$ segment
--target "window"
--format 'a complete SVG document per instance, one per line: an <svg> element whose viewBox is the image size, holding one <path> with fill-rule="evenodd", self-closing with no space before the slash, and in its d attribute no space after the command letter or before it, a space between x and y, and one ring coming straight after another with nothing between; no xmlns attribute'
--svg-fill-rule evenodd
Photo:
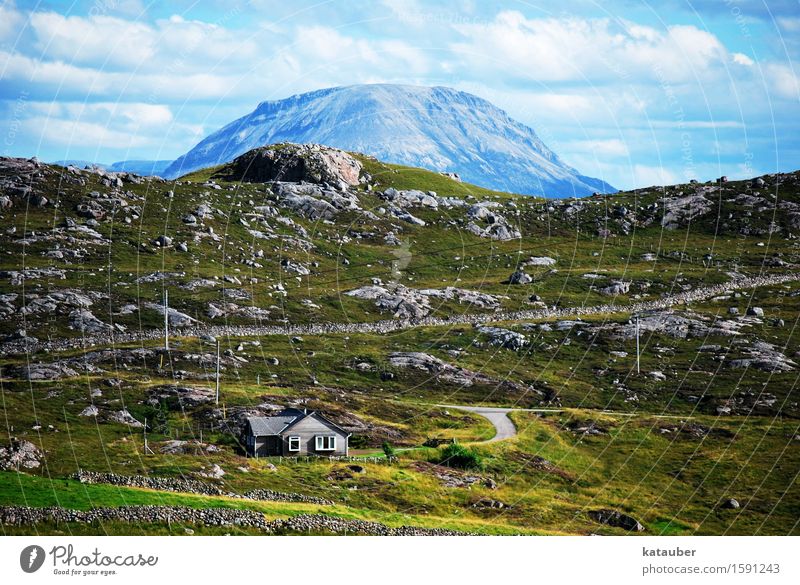
<svg viewBox="0 0 800 585"><path fill-rule="evenodd" d="M288 450L291 452L296 452L300 451L300 442L301 438L298 436L292 436L288 438Z"/></svg>
<svg viewBox="0 0 800 585"><path fill-rule="evenodd" d="M332 436L316 436L316 451L332 451L336 449L336 437L331 435Z"/></svg>

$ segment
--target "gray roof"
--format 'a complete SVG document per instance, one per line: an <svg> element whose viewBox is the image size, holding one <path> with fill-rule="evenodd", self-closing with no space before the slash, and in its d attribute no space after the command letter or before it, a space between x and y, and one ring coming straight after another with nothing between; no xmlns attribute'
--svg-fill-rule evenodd
<svg viewBox="0 0 800 585"><path fill-rule="evenodd" d="M277 435L289 425L299 418L305 416L301 413L300 415L289 415L265 417L248 417L247 420L250 426L252 434L256 436Z"/></svg>
<svg viewBox="0 0 800 585"><path fill-rule="evenodd" d="M249 417L246 419L250 427L250 432L255 436L262 436L279 435L298 422L308 417L313 417L324 424L333 428L339 431L343 434L349 434L343 429L317 412L313 411L307 413L297 409L286 409L275 416L261 417Z"/></svg>

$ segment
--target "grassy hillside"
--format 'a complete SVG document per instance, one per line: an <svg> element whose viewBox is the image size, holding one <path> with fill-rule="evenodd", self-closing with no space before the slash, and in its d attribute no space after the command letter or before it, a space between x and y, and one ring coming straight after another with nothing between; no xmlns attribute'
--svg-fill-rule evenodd
<svg viewBox="0 0 800 585"><path fill-rule="evenodd" d="M258 488L323 497L336 502L323 513L342 517L486 533L622 533L592 520L589 511L611 508L633 516L652 534L795 534L800 495L795 479L800 408L796 394L800 290L797 275L800 190L798 173L742 181L657 187L579 200L549 201L480 189L428 171L391 165L358 155L370 179L346 191L313 191L313 202L270 185L222 180L225 168L205 169L173 182L72 170L14 159L0 161L0 286L1 416L6 422L0 449L22 439L39 449L38 465L0 472L0 505L62 506L75 509L148 503L255 509L274 519L303 513L314 506L79 484L67 478L78 469L133 475L198 478L239 493ZM356 456L373 457L385 441L402 450L395 464L364 459L365 473L347 472L345 461L258 461L244 457L237 426L246 413L264 413L267 405L316 408L351 431ZM456 440L477 451L484 464L478 483L450 488L438 467L443 448L427 446ZM520 435L507 441L484 443L495 431L485 418L446 406L478 404L533 409L511 413ZM184 527L111 525L101 527L69 526L74 533L183 533ZM401 204L383 194L389 188L437 193L435 202ZM215 347L208 334L222 342L222 400L213 402ZM162 307L165 291L175 315L169 349L164 348ZM143 449L144 431L116 416L122 410L146 425L151 454ZM423 353L437 366L406 366L398 357ZM177 400L173 387L190 388L200 399ZM381 299L351 293L365 287L384 288ZM328 216L316 215L322 201L342 205ZM218 481L203 477L216 463L226 472ZM716 285L714 292L686 302L684 295ZM531 279L520 285L508 281L519 268ZM638 371L634 319L642 325ZM669 304L634 314L634 304ZM490 238L495 225L507 227L501 239ZM741 503L737 510L720 506L729 497ZM64 526L43 526L38 533L63 532Z"/></svg>

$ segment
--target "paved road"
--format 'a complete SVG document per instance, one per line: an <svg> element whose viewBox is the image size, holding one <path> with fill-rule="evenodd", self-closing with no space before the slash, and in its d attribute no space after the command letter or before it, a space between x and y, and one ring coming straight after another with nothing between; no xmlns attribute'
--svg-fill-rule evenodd
<svg viewBox="0 0 800 585"><path fill-rule="evenodd" d="M490 421L495 428L496 432L495 436L485 442L494 442L514 437L517 433L516 428L513 423L507 415L516 409L505 408L485 407L478 407L455 405L441 405L439 406L471 412L482 416Z"/></svg>
<svg viewBox="0 0 800 585"><path fill-rule="evenodd" d="M496 431L495 436L484 442L489 443L507 439L516 436L517 432L516 428L508 416L509 412L524 412L557 413L564 412L564 409L554 408L534 408L530 409L518 408L480 407L457 405L451 405L440 404L435 406L467 411L484 417L492 423ZM677 418L683 419L695 417L684 415L672 415L637 413L632 413L602 410L602 414L633 417L638 415L642 415L654 418L666 419Z"/></svg>

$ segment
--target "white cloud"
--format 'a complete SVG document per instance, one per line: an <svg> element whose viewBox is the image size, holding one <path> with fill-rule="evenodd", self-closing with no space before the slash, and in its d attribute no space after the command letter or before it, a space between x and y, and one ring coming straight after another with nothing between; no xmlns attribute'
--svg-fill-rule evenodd
<svg viewBox="0 0 800 585"><path fill-rule="evenodd" d="M674 172L663 166L652 166L636 164L630 168L633 179L633 185L645 186L660 185L666 185L675 184L685 179L677 176Z"/></svg>
<svg viewBox="0 0 800 585"><path fill-rule="evenodd" d="M24 21L24 17L15 7L13 2L3 2L0 6L0 42L13 41L17 36Z"/></svg>
<svg viewBox="0 0 800 585"><path fill-rule="evenodd" d="M800 100L800 79L791 67L783 64L770 64L765 67L765 74L770 83L772 88L777 95L792 100L796 101Z"/></svg>
<svg viewBox="0 0 800 585"><path fill-rule="evenodd" d="M608 139L584 140L566 142L562 143L562 147L572 153L590 154L602 159L621 157L627 157L629 153L628 145L621 139Z"/></svg>
<svg viewBox="0 0 800 585"><path fill-rule="evenodd" d="M455 25L464 38L451 46L461 57L487 73L498 73L520 79L550 82L621 80L632 77L654 79L656 67L667 81L686 81L698 74L706 74L715 66L727 61L727 52L721 42L712 34L692 26L680 25L670 26L665 30L629 23L625 26L609 19L547 18L530 19L515 11L503 11L490 23Z"/></svg>
<svg viewBox="0 0 800 585"><path fill-rule="evenodd" d="M793 17L783 16L776 19L778 26L784 31L791 33L800 33L800 17Z"/></svg>
<svg viewBox="0 0 800 585"><path fill-rule="evenodd" d="M230 30L222 26L196 21L189 21L177 16L157 21L153 24L101 14L87 17L66 16L53 12L32 12L31 25L36 37L36 47L47 54L49 60L58 60L78 66L91 66L108 70L136 70L150 72L170 67L185 73L211 69L234 56L238 62L248 63L261 55L259 44L249 35ZM269 29L262 29L259 33L266 34Z"/></svg>
<svg viewBox="0 0 800 585"><path fill-rule="evenodd" d="M26 107L22 127L30 139L48 144L88 149L106 149L114 151L125 151L131 149L158 149L166 138L181 140L185 138L195 138L202 133L202 127L195 124L176 123L169 107L160 104L128 103L30 102Z"/></svg>
<svg viewBox="0 0 800 585"><path fill-rule="evenodd" d="M745 66L751 66L755 63L751 58L744 54L740 53L733 53L732 56L734 63Z"/></svg>

